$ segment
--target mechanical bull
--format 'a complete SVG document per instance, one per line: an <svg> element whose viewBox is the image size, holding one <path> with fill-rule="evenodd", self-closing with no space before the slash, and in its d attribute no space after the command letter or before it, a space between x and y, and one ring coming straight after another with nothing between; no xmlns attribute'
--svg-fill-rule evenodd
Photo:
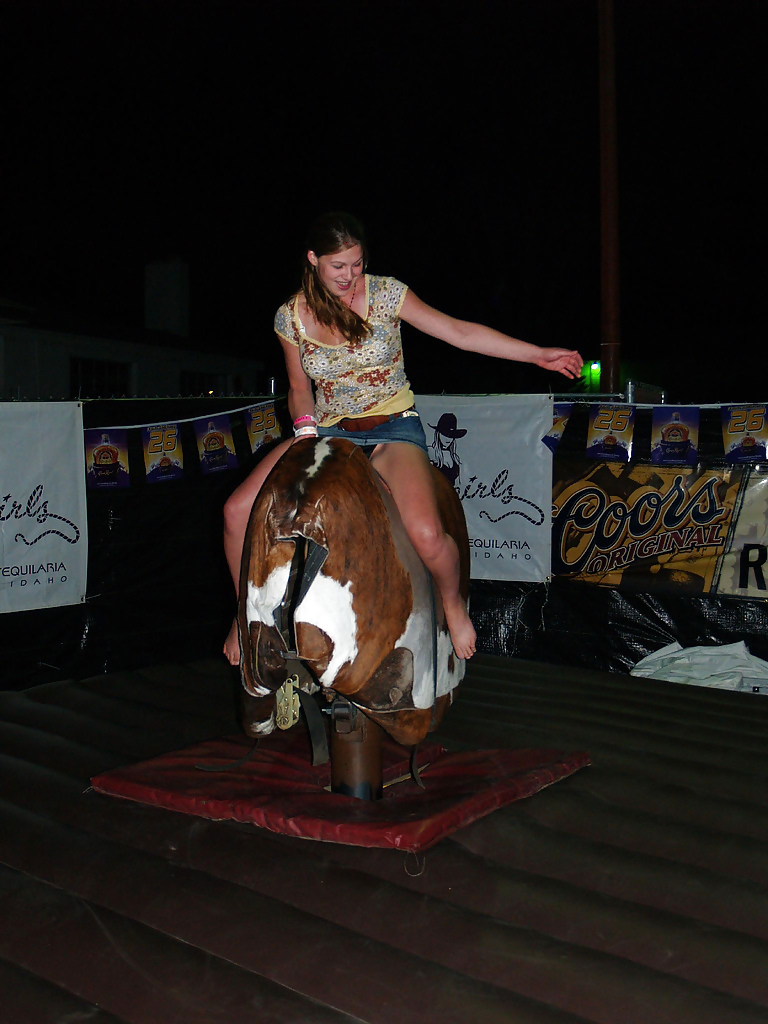
<svg viewBox="0 0 768 1024"><path fill-rule="evenodd" d="M284 684L290 676L305 693L321 691L329 705L339 696L377 724L398 743L412 747L439 723L464 673L464 662L455 656L445 622L439 593L409 540L392 497L360 447L343 439L309 439L295 443L270 472L253 506L244 548L238 617L242 655L241 672L244 689L244 727L247 734L259 738L298 719L298 695L289 693L287 710ZM469 553L466 527L459 498L443 475L432 470L444 527L457 543L461 561L461 592L466 601L469 575Z"/></svg>

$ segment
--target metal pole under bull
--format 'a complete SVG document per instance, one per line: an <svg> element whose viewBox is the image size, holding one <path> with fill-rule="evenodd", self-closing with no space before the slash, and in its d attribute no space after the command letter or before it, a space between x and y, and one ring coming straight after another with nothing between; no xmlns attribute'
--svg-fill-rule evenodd
<svg viewBox="0 0 768 1024"><path fill-rule="evenodd" d="M598 0L599 12L599 80L601 239L601 372L600 391L614 394L620 390L620 352L618 202L615 66L615 42L613 0Z"/></svg>
<svg viewBox="0 0 768 1024"><path fill-rule="evenodd" d="M382 774L382 728L346 700L337 698L332 705L331 726L331 791L366 801L374 801L381 798L383 789Z"/></svg>

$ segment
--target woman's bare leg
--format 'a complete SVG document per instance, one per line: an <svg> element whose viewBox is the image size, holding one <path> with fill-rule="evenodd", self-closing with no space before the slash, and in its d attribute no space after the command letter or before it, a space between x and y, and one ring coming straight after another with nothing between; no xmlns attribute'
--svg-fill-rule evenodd
<svg viewBox="0 0 768 1024"><path fill-rule="evenodd" d="M257 495L270 471L294 440L291 438L282 442L264 456L254 469L232 494L224 505L224 530L223 537L225 557L233 580L236 594L239 598L239 584L244 540L252 507ZM240 660L240 648L236 616L224 641L223 652L230 664L237 666Z"/></svg>
<svg viewBox="0 0 768 1024"><path fill-rule="evenodd" d="M424 452L415 445L404 443L391 443L378 446L370 461L390 489L411 542L434 579L440 592L453 647L458 657L469 658L475 653L476 633L459 590L460 579L458 550L452 537L445 533L439 515L429 462Z"/></svg>

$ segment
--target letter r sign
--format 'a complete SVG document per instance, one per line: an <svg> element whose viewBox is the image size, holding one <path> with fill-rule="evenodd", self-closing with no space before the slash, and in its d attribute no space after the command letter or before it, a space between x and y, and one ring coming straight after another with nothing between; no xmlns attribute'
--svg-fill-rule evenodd
<svg viewBox="0 0 768 1024"><path fill-rule="evenodd" d="M762 567L768 558L768 548L764 544L743 544L740 557L739 580L739 589L747 589L749 585L749 575L751 569L754 573L756 589L763 591L767 589Z"/></svg>

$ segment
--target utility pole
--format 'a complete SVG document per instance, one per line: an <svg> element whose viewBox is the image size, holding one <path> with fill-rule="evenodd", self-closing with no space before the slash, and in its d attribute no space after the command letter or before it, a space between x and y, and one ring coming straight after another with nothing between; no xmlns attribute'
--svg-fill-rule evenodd
<svg viewBox="0 0 768 1024"><path fill-rule="evenodd" d="M600 196L601 218L601 375L600 390L607 393L617 393L620 389L620 349L618 198L616 135L615 43L613 0L598 0L599 16L599 106L600 128Z"/></svg>

